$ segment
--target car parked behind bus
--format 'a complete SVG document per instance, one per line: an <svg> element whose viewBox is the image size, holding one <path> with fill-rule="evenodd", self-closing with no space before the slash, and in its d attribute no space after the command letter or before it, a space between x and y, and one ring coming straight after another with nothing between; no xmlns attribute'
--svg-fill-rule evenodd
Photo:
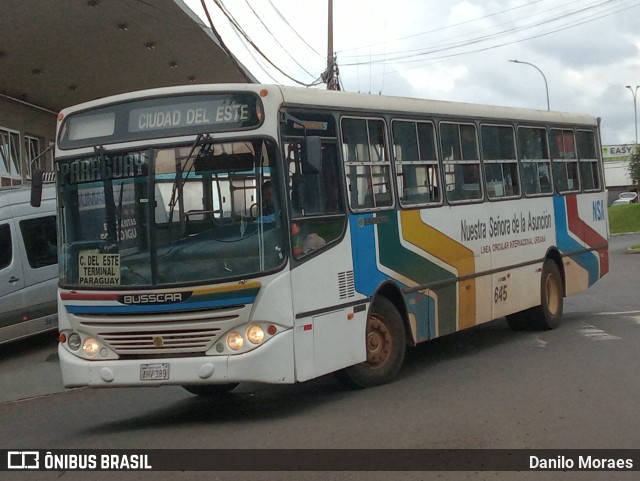
<svg viewBox="0 0 640 481"><path fill-rule="evenodd" d="M57 328L58 323L56 298L57 294L58 271L55 200L55 191L53 187L43 189L42 205L37 208L30 206L30 189L23 187L14 189L0 190L0 344L16 340Z"/></svg>

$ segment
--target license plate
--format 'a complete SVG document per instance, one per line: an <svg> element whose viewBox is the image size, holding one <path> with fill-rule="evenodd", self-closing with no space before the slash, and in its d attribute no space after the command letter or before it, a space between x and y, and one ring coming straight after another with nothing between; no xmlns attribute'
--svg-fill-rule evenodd
<svg viewBox="0 0 640 481"><path fill-rule="evenodd" d="M140 367L140 380L143 381L169 380L169 363L159 363L157 364L142 364Z"/></svg>

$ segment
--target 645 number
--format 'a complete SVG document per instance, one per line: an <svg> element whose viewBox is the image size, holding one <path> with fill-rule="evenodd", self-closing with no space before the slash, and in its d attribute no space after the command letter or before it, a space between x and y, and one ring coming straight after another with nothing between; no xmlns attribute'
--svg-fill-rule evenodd
<svg viewBox="0 0 640 481"><path fill-rule="evenodd" d="M506 285L502 285L495 288L494 293L494 303L503 302L507 300L508 296L507 290L507 286Z"/></svg>

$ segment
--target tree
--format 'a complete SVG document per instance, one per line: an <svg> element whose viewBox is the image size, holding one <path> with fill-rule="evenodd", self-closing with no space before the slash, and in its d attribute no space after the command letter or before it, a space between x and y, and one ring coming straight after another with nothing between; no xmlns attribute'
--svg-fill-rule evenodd
<svg viewBox="0 0 640 481"><path fill-rule="evenodd" d="M635 186L640 185L640 146L636 145L633 153L630 158L629 167L629 173L631 177L632 181Z"/></svg>

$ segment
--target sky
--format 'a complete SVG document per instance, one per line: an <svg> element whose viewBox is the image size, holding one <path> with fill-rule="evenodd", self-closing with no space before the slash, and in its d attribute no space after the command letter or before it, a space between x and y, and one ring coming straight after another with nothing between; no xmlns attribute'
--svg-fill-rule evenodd
<svg viewBox="0 0 640 481"><path fill-rule="evenodd" d="M333 45L344 91L542 109L547 110L546 80L551 110L591 114L602 119L602 141L604 145L633 143L636 139L633 90L640 84L640 0L333 0ZM290 85L314 84L326 67L328 0L204 0L215 27L225 44L260 82ZM208 24L200 0L184 0ZM221 10L221 4L255 46L251 47ZM508 62L515 59L532 64ZM639 87L636 102L640 104Z"/></svg>

